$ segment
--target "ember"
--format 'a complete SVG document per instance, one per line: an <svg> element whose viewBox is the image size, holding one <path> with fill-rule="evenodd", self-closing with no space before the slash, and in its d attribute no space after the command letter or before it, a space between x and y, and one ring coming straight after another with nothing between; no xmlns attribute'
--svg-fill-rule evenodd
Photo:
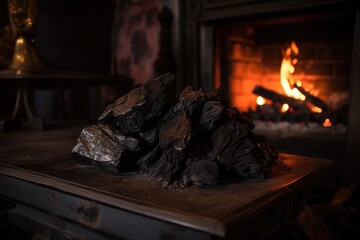
<svg viewBox="0 0 360 240"><path fill-rule="evenodd" d="M329 118L326 118L324 122L323 121L323 126L326 127L331 127L332 125L332 124Z"/></svg>
<svg viewBox="0 0 360 240"><path fill-rule="evenodd" d="M106 108L103 114L99 117L97 125L90 126L83 129L72 152L72 156L80 160L84 160L95 167L113 173L131 171L135 168L161 181L165 186L184 187L192 185L212 185L218 183L220 178L224 177L230 172L241 177L248 177L263 178L268 176L273 161L277 159L277 153L266 143L264 138L251 133L255 125L234 108L229 107L222 97L220 89L209 93L187 87L182 92L176 100L173 88L173 74L166 74L152 80L128 93Z"/></svg>

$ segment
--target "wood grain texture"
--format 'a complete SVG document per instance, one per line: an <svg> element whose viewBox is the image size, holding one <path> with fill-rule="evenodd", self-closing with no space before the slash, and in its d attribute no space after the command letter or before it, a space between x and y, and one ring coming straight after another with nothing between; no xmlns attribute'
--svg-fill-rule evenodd
<svg viewBox="0 0 360 240"><path fill-rule="evenodd" d="M282 154L279 163L274 167L269 179L243 179L230 177L225 181L211 187L192 187L185 189L177 189L163 188L160 183L149 177L135 172L113 175L93 169L89 166L81 165L77 160L70 158L70 153L83 126L42 132L35 132L29 131L26 135L22 132L9 133L0 135L0 194L7 198L24 202L29 205L37 207L39 203L31 199L43 199L42 206L43 210L51 212L56 215L65 213L60 209L66 209L66 203L56 202L59 206L53 209L48 196L34 196L28 191L28 199L15 199L26 191L25 185L36 186L40 195L50 191L56 194L66 194L104 206L128 212L143 217L165 222L219 236L226 236L243 223L249 222L268 210L292 200L297 201L294 197L311 190L328 167L332 165L332 161L321 159ZM66 216L74 221L82 222L73 216ZM95 224L103 224L101 216Z"/></svg>

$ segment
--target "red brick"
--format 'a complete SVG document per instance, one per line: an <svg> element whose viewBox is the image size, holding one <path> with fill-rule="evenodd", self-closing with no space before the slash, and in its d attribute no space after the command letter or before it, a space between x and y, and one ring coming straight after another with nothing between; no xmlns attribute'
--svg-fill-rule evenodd
<svg viewBox="0 0 360 240"><path fill-rule="evenodd" d="M257 96L253 94L250 95L233 95L231 96L230 105L237 108L239 110L243 112L245 112L249 110L249 108L252 108L254 111L256 107L256 100Z"/></svg>
<svg viewBox="0 0 360 240"><path fill-rule="evenodd" d="M261 85L260 79L255 78L253 79L246 79L238 78L234 78L230 81L229 86L229 92L232 94L252 94L252 92L255 86L257 85Z"/></svg>
<svg viewBox="0 0 360 240"><path fill-rule="evenodd" d="M231 75L232 75L236 77L244 77L244 76L248 77L253 76L253 77L257 76L258 77L262 75L263 74L263 70L261 65L256 63L251 62L233 61L232 60L231 71L230 69Z"/></svg>
<svg viewBox="0 0 360 240"><path fill-rule="evenodd" d="M280 62L281 64L282 56L281 49L280 47L278 48L265 48L261 49L262 57L264 63L267 62Z"/></svg>

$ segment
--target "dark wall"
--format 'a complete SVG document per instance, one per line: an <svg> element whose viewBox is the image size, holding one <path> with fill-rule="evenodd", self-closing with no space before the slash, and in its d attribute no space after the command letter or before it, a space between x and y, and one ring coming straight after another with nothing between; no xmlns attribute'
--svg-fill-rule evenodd
<svg viewBox="0 0 360 240"><path fill-rule="evenodd" d="M98 72L105 72L109 73L111 68L111 40L113 17L115 6L114 1L110 0L45 0L37 0L38 14L38 20L36 44L38 52L48 69L54 70L71 71Z"/></svg>
<svg viewBox="0 0 360 240"><path fill-rule="evenodd" d="M12 110L13 110L13 106L9 104L4 104L6 103L15 101L15 92L16 91L4 89L3 86L0 90L0 119L11 116ZM7 1L5 0L0 0L0 38L4 36L2 31L5 26L9 24L8 13ZM1 62L0 63L0 71L6 65ZM4 54L4 55L0 57L4 57L5 53L0 48L0 54Z"/></svg>
<svg viewBox="0 0 360 240"><path fill-rule="evenodd" d="M8 24L8 18L7 5L7 1L3 0L1 0L0 3L0 29L4 27L4 26Z"/></svg>
<svg viewBox="0 0 360 240"><path fill-rule="evenodd" d="M92 72L110 74L112 61L112 38L113 20L116 3L111 0L37 0L38 16L36 38L36 49L47 70L90 73ZM55 90L35 92L35 104L39 115L47 119L79 118L83 119L90 118L96 118L99 113L103 109L98 109L97 104L90 104L94 102L102 102L101 88L88 88L84 86L71 89L65 94Z"/></svg>

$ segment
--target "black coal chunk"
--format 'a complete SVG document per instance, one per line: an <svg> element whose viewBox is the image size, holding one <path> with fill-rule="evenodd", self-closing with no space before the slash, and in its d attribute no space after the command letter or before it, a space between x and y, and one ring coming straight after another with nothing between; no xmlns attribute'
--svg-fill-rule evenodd
<svg viewBox="0 0 360 240"><path fill-rule="evenodd" d="M191 140L192 136L191 121L184 116L176 116L170 120L165 123L160 129L159 136L159 142L160 146L163 150L169 147L176 149L178 151L186 151L187 147Z"/></svg>
<svg viewBox="0 0 360 240"><path fill-rule="evenodd" d="M157 180L162 182L164 186L170 185L177 179L179 179L186 166L185 163L185 156L184 152L176 150L175 148L168 148L162 152L161 157L156 161L155 161L153 165L149 167L149 174L157 179Z"/></svg>
<svg viewBox="0 0 360 240"><path fill-rule="evenodd" d="M157 146L156 147L137 161L137 165L139 166L141 171L145 173L149 172L151 167L152 167L157 160L161 157L162 153L161 147Z"/></svg>
<svg viewBox="0 0 360 240"><path fill-rule="evenodd" d="M109 105L98 119L98 123L109 125L117 129L121 132L129 134L145 130L151 123L151 121L159 117L168 109L168 105L171 104L173 95L173 75L169 74L166 74L149 81L143 86L134 89L120 98L112 104Z"/></svg>
<svg viewBox="0 0 360 240"><path fill-rule="evenodd" d="M160 150L154 150L147 156L138 162L138 165L143 169L147 169L149 174L161 181L165 185L171 185L175 180L179 179L186 166L185 163L188 148L191 141L192 135L191 122L184 116L175 116L161 127L159 133L159 147L162 151L160 158L156 161L154 161L154 155L158 154Z"/></svg>
<svg viewBox="0 0 360 240"><path fill-rule="evenodd" d="M154 144L155 146L158 141L159 130L160 126L156 126L143 132L139 132L139 136L146 142L148 143L146 144L153 146Z"/></svg>
<svg viewBox="0 0 360 240"><path fill-rule="evenodd" d="M222 125L213 132L211 139L213 148L208 157L233 172L242 177L267 177L269 172L269 166L274 159L268 151L268 150L259 146L254 140L254 139L250 133L250 129L246 121L241 122L239 119L234 118Z"/></svg>
<svg viewBox="0 0 360 240"><path fill-rule="evenodd" d="M205 131L209 131L214 129L219 126L220 122L221 122L226 108L225 107L221 102L217 101L206 101L204 105L202 110L202 114L200 118L200 128L204 130Z"/></svg>
<svg viewBox="0 0 360 240"><path fill-rule="evenodd" d="M166 186L179 187L185 187L193 185L212 185L217 184L219 180L235 174L241 177L268 177L272 163L277 157L277 153L266 143L266 139L251 132L255 125L235 108L231 108L224 98L221 88L209 93L205 93L201 90L195 90L191 87L185 87L176 100L174 92L173 75L165 74L148 82L144 85L134 89L107 107L98 120L97 125L89 126L82 131L72 152L72 156L86 161L94 166L113 173L128 171L135 166L141 173L149 175L161 182Z"/></svg>
<svg viewBox="0 0 360 240"><path fill-rule="evenodd" d="M193 161L186 169L183 174L181 181L178 183L179 187L186 187L192 184L197 185L213 185L217 183L218 183L219 174L218 165L216 162L205 160L200 160L198 161Z"/></svg>
<svg viewBox="0 0 360 240"><path fill-rule="evenodd" d="M201 90L193 90L193 88L188 86L181 92L178 101L165 116L164 119L166 121L174 117L175 116L184 116L190 119L193 119L198 117L201 113L201 111L206 99L206 94Z"/></svg>
<svg viewBox="0 0 360 240"><path fill-rule="evenodd" d="M120 166L122 161L126 161L129 159L124 159L124 157L129 148L119 142L115 134L106 126L91 125L83 129L78 139L77 138L77 143L72 150L72 156L96 167L112 173L118 173L118 166Z"/></svg>
<svg viewBox="0 0 360 240"><path fill-rule="evenodd" d="M120 144L126 147L131 151L140 151L144 145L140 139L134 136L124 134L120 132L116 129L111 129L108 126L99 124L98 126L110 136L115 139Z"/></svg>

